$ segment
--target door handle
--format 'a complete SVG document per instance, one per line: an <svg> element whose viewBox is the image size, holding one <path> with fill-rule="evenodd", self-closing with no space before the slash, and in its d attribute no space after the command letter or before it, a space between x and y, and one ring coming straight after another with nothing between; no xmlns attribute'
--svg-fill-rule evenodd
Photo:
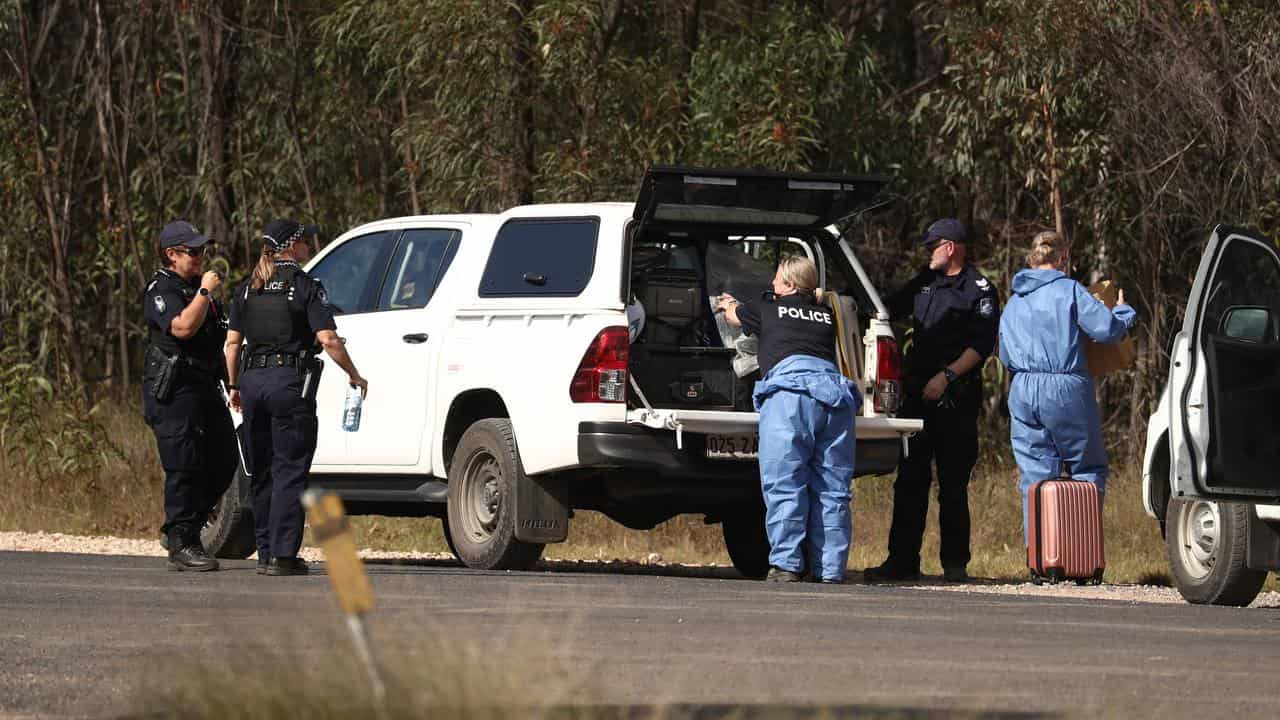
<svg viewBox="0 0 1280 720"><path fill-rule="evenodd" d="M402 339L405 343L414 344L420 344L426 342L429 337L427 333L417 333L413 334L407 334L402 337Z"/></svg>

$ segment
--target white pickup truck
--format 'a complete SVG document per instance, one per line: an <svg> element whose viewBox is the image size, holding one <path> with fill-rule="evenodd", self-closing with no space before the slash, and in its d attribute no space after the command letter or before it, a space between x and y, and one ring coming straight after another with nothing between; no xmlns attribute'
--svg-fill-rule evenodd
<svg viewBox="0 0 1280 720"><path fill-rule="evenodd" d="M1200 262L1180 330L1173 339L1168 380L1148 427L1144 465L1143 497L1146 511L1161 522L1175 585L1188 602L1247 606L1261 590L1269 571L1280 570L1280 257L1274 244L1244 230L1220 225L1214 230Z"/></svg>
<svg viewBox="0 0 1280 720"><path fill-rule="evenodd" d="M323 374L317 398L320 427L311 485L337 491L353 514L441 517L452 551L471 568L531 568L547 543L565 541L573 510L597 510L630 528L647 529L685 512L722 524L726 547L736 567L748 577L766 573L768 553L756 458L758 418L751 405L751 388L758 376L750 342L716 320L708 298L723 291L750 298L767 290L779 256L798 252L816 261L823 286L836 292L843 308L840 350L867 399L856 425L858 475L893 471L905 436L920 429L921 421L893 418L900 393L900 357L885 307L857 259L850 238L838 236L833 224L871 208L887 180L877 177L651 168L636 202L520 206L496 215L447 215L395 218L360 226L335 239L306 268L324 283L348 349L371 386L357 433L340 429L346 376L334 367ZM253 549L243 469L205 532L206 545L221 556L247 556ZM644 320L629 327L627 306L644 308Z"/></svg>

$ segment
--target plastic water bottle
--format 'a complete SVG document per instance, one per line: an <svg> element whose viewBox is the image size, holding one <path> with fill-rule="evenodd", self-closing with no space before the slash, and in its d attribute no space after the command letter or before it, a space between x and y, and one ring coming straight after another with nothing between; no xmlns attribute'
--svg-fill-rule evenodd
<svg viewBox="0 0 1280 720"><path fill-rule="evenodd" d="M342 425L343 431L352 432L358 431L360 425L362 404L362 394L360 388L355 385L350 385L344 404Z"/></svg>

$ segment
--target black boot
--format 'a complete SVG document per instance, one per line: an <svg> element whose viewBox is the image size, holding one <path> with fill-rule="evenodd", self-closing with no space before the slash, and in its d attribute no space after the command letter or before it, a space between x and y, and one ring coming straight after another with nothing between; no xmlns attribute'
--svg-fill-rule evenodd
<svg viewBox="0 0 1280 720"><path fill-rule="evenodd" d="M297 557L291 558L283 558L273 557L269 562L265 574L269 576L290 576L307 575L309 572L309 568L306 562Z"/></svg>
<svg viewBox="0 0 1280 720"><path fill-rule="evenodd" d="M220 566L217 560L207 555L199 540L198 531L194 532L189 531L184 528L174 528L168 533L169 547L169 569L176 571L192 571L201 572L217 570Z"/></svg>

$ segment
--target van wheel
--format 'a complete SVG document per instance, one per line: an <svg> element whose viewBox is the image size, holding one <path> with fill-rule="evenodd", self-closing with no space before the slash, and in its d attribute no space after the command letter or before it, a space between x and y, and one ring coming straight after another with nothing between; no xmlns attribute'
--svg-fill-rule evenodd
<svg viewBox="0 0 1280 720"><path fill-rule="evenodd" d="M243 467L239 465L229 486L211 512L208 520L201 531L201 543L210 556L227 559L244 559L256 552L256 543L253 512L249 500L249 478Z"/></svg>
<svg viewBox="0 0 1280 720"><path fill-rule="evenodd" d="M455 451L450 468L447 505L448 527L455 553L468 567L483 569L531 569L537 562L545 545L518 541L515 536L515 483L529 481L524 474L510 421L506 419L485 419L472 424L463 435Z"/></svg>
<svg viewBox="0 0 1280 720"><path fill-rule="evenodd" d="M769 569L769 558L770 548L765 529L764 507L762 502L758 507L750 506L734 508L725 515L722 524L722 529L725 545L733 565L747 579L764 579Z"/></svg>
<svg viewBox="0 0 1280 720"><path fill-rule="evenodd" d="M1245 606L1256 598L1266 579L1266 571L1249 569L1245 563L1247 537L1252 505L1240 503L1221 503L1204 500L1170 499L1166 514L1167 522L1166 541L1170 565L1176 586L1188 603Z"/></svg>

